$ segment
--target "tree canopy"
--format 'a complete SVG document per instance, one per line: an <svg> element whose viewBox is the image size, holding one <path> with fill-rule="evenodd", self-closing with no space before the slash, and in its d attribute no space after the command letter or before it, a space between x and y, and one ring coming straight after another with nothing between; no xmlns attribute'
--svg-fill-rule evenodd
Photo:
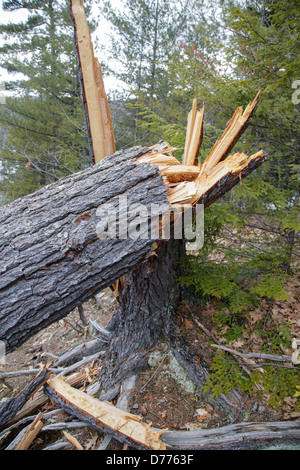
<svg viewBox="0 0 300 470"><path fill-rule="evenodd" d="M14 11L20 9L27 12L27 19L19 23L0 24L0 33L2 38L1 57L0 65L11 73L12 79L5 87L11 90L11 96L6 98L5 104L1 106L0 115L1 125L5 132L4 144L1 149L0 157L2 165L1 189L9 200L30 192L64 175L72 173L90 164L82 103L73 36L73 28L69 12L68 2L61 0L47 0L43 1L5 1L2 8L7 11ZM14 81L15 73L24 78Z"/></svg>

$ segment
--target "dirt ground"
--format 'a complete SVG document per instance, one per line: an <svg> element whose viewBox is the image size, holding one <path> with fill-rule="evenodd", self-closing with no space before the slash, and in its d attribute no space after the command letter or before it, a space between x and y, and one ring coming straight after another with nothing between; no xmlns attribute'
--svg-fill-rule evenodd
<svg viewBox="0 0 300 470"><path fill-rule="evenodd" d="M211 405L196 389L174 357L167 344L161 344L151 352L149 359L149 367L139 375L131 395L130 412L142 416L143 420L160 429L190 430L215 427L243 421L276 421L294 419L299 419L300 414L296 409L296 399L287 399L285 404L277 411L267 405L267 397L257 393L251 397L246 394L240 394L241 401L231 415ZM52 325L38 334L16 351L6 357L6 365L0 367L0 373L4 372L37 368L39 364L51 363L65 351L86 340L94 338L95 332L91 326L84 326L76 309L63 320ZM248 313L248 321L242 341L233 341L227 345L236 350L244 350L251 347L251 351L259 351L260 341L255 336L255 323L268 314L278 324L290 323L292 335L296 338L300 338L300 313L299 309L300 291L300 280L295 276L288 285L289 301L276 301L271 304L262 302L259 307ZM179 305L175 318L177 326L195 354L204 359L209 366L214 355L206 345L211 338L208 333L213 334L215 340L222 342L222 338L216 330L212 319L218 305L213 303L204 305L183 303ZM111 289L106 289L100 294L96 303L94 299L84 305L84 314L87 320L91 319L103 326L107 324L117 304ZM69 431L79 442L84 449L91 450L99 448L105 436L89 427ZM0 380L0 402L19 393L29 383L31 375ZM57 441L66 443L66 449L76 449L68 441L62 431L46 431L42 430L29 449L42 449ZM90 371L101 367L101 359L83 366L88 380L80 387L83 389L97 378ZM0 448L6 448L23 426L15 429L8 435L0 436ZM59 410L46 424L53 422L67 422L73 419L64 412ZM112 439L106 449L122 449L123 445ZM48 404L33 413L53 410L53 405ZM292 349L281 352L292 355ZM203 325L206 332L198 326Z"/></svg>

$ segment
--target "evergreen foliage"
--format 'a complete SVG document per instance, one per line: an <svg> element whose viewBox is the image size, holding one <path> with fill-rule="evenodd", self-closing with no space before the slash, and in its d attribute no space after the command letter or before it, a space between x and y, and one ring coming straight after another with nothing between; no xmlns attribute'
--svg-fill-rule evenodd
<svg viewBox="0 0 300 470"><path fill-rule="evenodd" d="M41 1L3 1L3 9L7 11L22 9L27 12L27 19L19 23L1 24L0 31L3 42L1 49L1 66L13 74L20 74L23 78L10 84L13 90L12 97L7 97L0 111L0 123L6 132L4 142L0 152L1 168L1 182L0 191L4 193L8 200L28 193L63 176L79 170L90 164L85 126L85 121L77 70L77 62L73 34L73 28L69 12L69 5L67 0L45 0Z"/></svg>
<svg viewBox="0 0 300 470"><path fill-rule="evenodd" d="M167 66L174 52L178 49L181 38L187 35L190 27L193 0L153 0L149 1L139 0L124 0L121 13L114 5L114 1L106 0L103 4L102 13L112 26L113 32L109 37L109 44L105 49L109 58L104 64L106 70L111 74L125 83L128 91L124 92L123 96L131 121L116 119L115 124L117 131L117 146L119 146L118 138L119 128L123 146L138 143L144 144L161 139L160 129L158 134L154 127L146 125L149 121L146 110L154 111L156 115L160 113L160 106L165 107L165 103L168 98L172 79ZM113 69L110 63L115 64ZM172 113L168 118L174 117Z"/></svg>

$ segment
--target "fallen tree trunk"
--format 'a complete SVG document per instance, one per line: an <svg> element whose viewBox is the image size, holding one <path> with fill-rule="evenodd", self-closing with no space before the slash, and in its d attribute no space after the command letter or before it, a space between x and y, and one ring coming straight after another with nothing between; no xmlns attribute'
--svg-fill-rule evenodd
<svg viewBox="0 0 300 470"><path fill-rule="evenodd" d="M87 300L131 270L151 254L153 241L148 237L136 239L131 238L109 239L98 238L96 231L101 218L96 215L98 206L110 202L118 211L119 195L126 196L128 206L138 203L150 208L151 204L163 205L167 203L167 189L156 166L147 164L138 165L132 160L147 152L147 148L136 148L118 154L84 171L57 182L2 208L0 219L0 254L1 258L0 275L0 340L5 341L7 353L12 351L41 329L62 318L83 302ZM117 216L130 223L125 213Z"/></svg>

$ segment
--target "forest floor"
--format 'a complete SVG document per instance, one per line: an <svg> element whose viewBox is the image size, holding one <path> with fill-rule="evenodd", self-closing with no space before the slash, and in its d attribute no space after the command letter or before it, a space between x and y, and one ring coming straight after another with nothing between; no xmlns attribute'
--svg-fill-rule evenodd
<svg viewBox="0 0 300 470"><path fill-rule="evenodd" d="M232 412L229 414L215 407L198 392L174 357L166 343L152 350L149 359L149 368L142 372L138 377L131 395L129 412L142 416L143 420L158 428L189 430L217 427L244 421L260 422L299 419L300 413L296 405L296 398L292 397L286 398L278 410L268 404L268 396L257 389L251 397L248 393L241 393L237 402L232 404ZM63 353L95 335L91 326L84 328L76 309L64 319L52 325L38 334L16 351L6 356L6 366L0 366L0 373L4 372L34 368L38 367L39 362L50 363ZM255 331L255 322L269 318L278 325L289 324L293 338L300 338L300 280L296 275L291 278L287 287L289 301L262 302L260 306L248 312L247 319L242 337L225 344L234 350L260 352L261 340ZM229 327L222 330L217 329L213 320L218 304L214 303L190 305L183 301L178 307L175 317L175 323L196 356L203 358L210 367L215 353L208 345L212 338L208 336L208 331L220 345L224 344L224 334ZM92 300L84 305L84 314L87 320L91 319L103 326L107 324L117 305L116 299L110 289L106 289L98 297L99 302ZM92 450L98 448L105 436L89 427L68 431L76 437L84 449ZM30 380L30 375L0 380L0 403L10 396L14 396L22 390ZM31 446L31 450L42 449L61 438L64 439L62 432L42 431ZM82 390L97 378L90 372L101 365L101 359L97 360L83 366L87 379L82 386ZM0 439L0 449L5 448L21 429L16 428L11 434ZM73 418L61 411L55 415L54 421L69 421ZM106 449L122 449L122 443L112 440ZM285 348L281 353L292 355L292 344L289 349ZM51 410L54 406L49 403L39 411ZM68 442L66 448L72 449L72 445ZM199 325L205 328L206 333Z"/></svg>

